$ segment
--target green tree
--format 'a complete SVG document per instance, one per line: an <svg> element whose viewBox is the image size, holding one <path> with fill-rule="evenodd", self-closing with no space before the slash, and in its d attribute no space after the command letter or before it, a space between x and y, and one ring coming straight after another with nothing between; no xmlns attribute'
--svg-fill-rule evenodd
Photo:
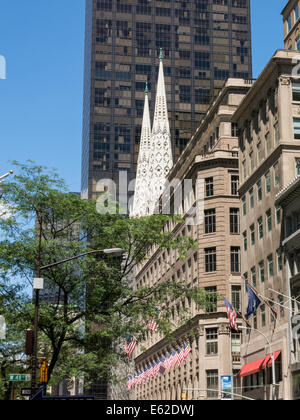
<svg viewBox="0 0 300 420"><path fill-rule="evenodd" d="M16 175L3 186L4 197L10 209L10 219L0 220L1 237L0 246L0 272L2 278L19 279L18 284L26 288L31 293L32 280L38 264L42 267L92 251L116 247L124 249L123 259L95 253L41 270L49 296L46 300L41 299L39 318L39 355L49 359L49 381L56 384L61 378L84 377L86 383L91 379L106 379L112 366L125 356L116 343L123 344L126 334L133 334L137 340L144 340L147 329L147 320L155 315L154 308L158 308L163 316L158 322L166 336L171 336L170 309L168 301L184 296L192 298L200 305L204 305L204 293L197 288L186 289L182 282L159 282L153 287L132 288L135 267L147 258L148 251L154 246L161 249L177 248L183 258L187 250L197 245L190 237L175 237L163 227L173 217L162 215L131 219L119 214L98 214L95 201L81 199L80 195L68 192L63 180L56 174L31 162L22 165L14 162ZM33 325L33 306L29 298L15 304L15 299L10 303L14 317L18 319L16 341L25 336L25 330Z"/></svg>

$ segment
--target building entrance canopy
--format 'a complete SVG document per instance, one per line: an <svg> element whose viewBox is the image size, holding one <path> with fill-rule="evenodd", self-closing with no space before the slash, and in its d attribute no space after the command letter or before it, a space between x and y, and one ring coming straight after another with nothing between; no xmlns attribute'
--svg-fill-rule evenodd
<svg viewBox="0 0 300 420"><path fill-rule="evenodd" d="M272 363L271 354L269 354L264 357L248 364L244 365L240 371L237 376L240 377L244 377L255 374L262 370L263 370L272 366ZM281 354L281 350L274 352L274 360L276 361L280 355Z"/></svg>

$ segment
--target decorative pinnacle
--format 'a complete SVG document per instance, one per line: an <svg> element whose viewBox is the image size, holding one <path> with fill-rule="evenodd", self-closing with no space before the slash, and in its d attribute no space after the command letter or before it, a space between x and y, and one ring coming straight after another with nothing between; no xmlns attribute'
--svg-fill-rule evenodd
<svg viewBox="0 0 300 420"><path fill-rule="evenodd" d="M148 94L149 93L148 84L146 81L145 92L145 94Z"/></svg>
<svg viewBox="0 0 300 420"><path fill-rule="evenodd" d="M160 54L159 59L162 60L163 60L164 56L163 55L163 50L164 49L160 48Z"/></svg>

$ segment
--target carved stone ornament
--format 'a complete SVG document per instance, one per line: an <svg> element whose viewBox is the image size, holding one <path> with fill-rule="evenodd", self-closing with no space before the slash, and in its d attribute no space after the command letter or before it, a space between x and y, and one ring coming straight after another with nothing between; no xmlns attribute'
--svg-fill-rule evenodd
<svg viewBox="0 0 300 420"><path fill-rule="evenodd" d="M290 85L291 81L290 77L282 76L280 76L279 81L281 85Z"/></svg>

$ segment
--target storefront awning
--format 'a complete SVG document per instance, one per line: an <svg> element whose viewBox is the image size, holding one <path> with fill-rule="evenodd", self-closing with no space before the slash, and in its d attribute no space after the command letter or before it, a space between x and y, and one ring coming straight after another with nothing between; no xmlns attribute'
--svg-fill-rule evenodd
<svg viewBox="0 0 300 420"><path fill-rule="evenodd" d="M278 352L277 350L274 354L274 360L276 363L276 361L279 357L281 353L280 349ZM266 364L266 368L267 366L268 368L272 366L272 362L271 355L269 355L269 358Z"/></svg>
<svg viewBox="0 0 300 420"><path fill-rule="evenodd" d="M244 365L240 371L237 376L240 377L244 377L255 374L262 370L263 370L272 366L272 363L271 354L269 354L264 357L253 362ZM281 354L281 350L274 352L274 360L276 361L280 355Z"/></svg>
<svg viewBox="0 0 300 420"><path fill-rule="evenodd" d="M253 362L247 364L242 367L238 375L238 377L245 377L256 373L262 370L262 365L264 364L266 357L264 357L262 358L257 360Z"/></svg>

